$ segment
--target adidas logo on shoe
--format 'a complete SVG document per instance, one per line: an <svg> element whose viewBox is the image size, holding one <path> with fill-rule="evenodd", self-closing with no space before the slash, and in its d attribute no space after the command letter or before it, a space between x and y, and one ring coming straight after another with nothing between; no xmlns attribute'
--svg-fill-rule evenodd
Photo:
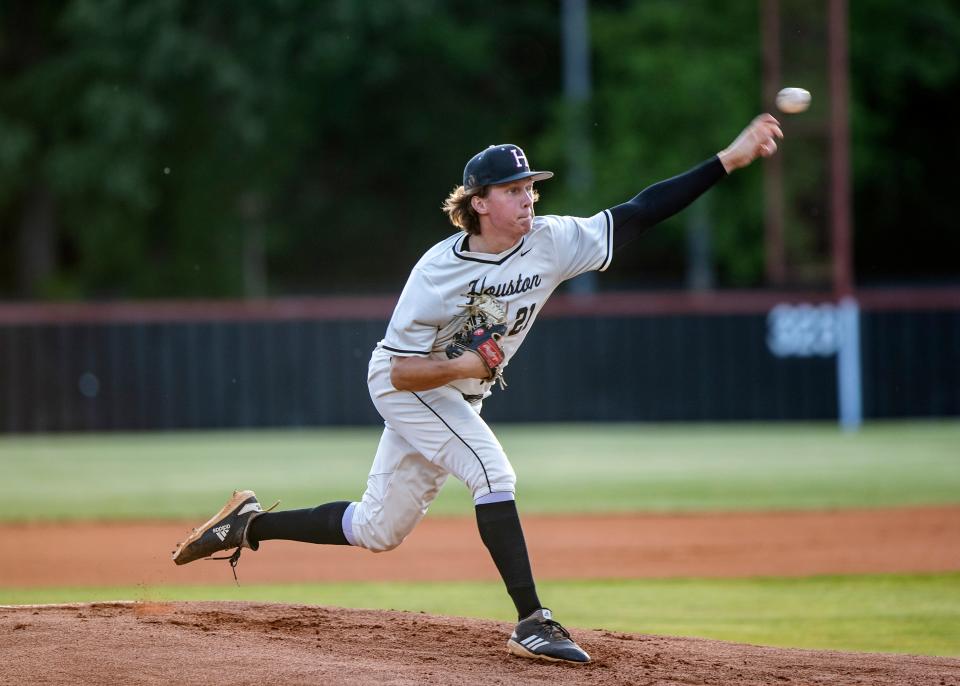
<svg viewBox="0 0 960 686"><path fill-rule="evenodd" d="M237 560L241 548L257 549L257 543L247 541L245 533L251 521L261 513L271 511L279 502L264 511L252 490L233 491L232 496L220 510L204 524L194 530L187 538L173 553L173 560L178 566L203 558L218 559L211 556L215 553L233 548L238 549L230 558L232 568Z"/></svg>
<svg viewBox="0 0 960 686"><path fill-rule="evenodd" d="M524 647L532 651L550 643L550 641L540 638L534 634L519 642Z"/></svg>
<svg viewBox="0 0 960 686"><path fill-rule="evenodd" d="M573 641L568 631L552 618L552 614L547 608L541 608L519 622L507 643L508 652L521 657L539 659L555 662L563 662L581 664L590 662L590 657L582 648Z"/></svg>

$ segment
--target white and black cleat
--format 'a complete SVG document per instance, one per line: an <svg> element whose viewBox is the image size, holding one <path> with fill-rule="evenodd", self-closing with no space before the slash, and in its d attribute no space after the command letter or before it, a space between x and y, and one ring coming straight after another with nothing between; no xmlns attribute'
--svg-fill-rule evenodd
<svg viewBox="0 0 960 686"><path fill-rule="evenodd" d="M264 512L252 490L234 491L232 496L219 512L204 524L193 531L177 549L173 554L173 561L179 566L199 559L208 558L215 553L232 549L250 548L256 550L258 546L248 541L247 532L250 523L255 517Z"/></svg>
<svg viewBox="0 0 960 686"><path fill-rule="evenodd" d="M590 663L590 656L572 640L568 631L561 625L552 619L550 609L542 608L519 622L507 643L509 653L522 657L557 662L567 662L577 664Z"/></svg>

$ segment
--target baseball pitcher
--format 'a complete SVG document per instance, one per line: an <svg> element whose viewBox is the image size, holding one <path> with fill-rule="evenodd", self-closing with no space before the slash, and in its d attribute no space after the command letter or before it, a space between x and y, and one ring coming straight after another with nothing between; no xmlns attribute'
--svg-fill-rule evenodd
<svg viewBox="0 0 960 686"><path fill-rule="evenodd" d="M574 663L590 662L589 656L541 603L537 593L514 498L516 478L507 454L480 414L482 404L496 386L506 386L505 371L552 293L565 281L590 270L605 271L617 249L638 237L643 231L683 209L730 172L775 152L783 131L770 114L756 117L726 149L685 173L649 187L630 200L586 218L535 215L536 182L552 178L552 172L532 170L524 150L512 144L490 146L467 161L461 184L447 198L443 209L458 232L430 248L412 269L382 340L375 347L369 364L368 385L371 399L384 420L384 428L360 502L334 502L307 509L275 512L263 511L253 491L237 491L217 514L190 534L172 555L178 566L235 548L227 558L235 568L243 547L257 550L262 541L274 539L357 546L379 553L397 547L424 516L450 474L465 483L473 495L479 532L518 611L518 624L507 642L508 652L522 657Z"/></svg>

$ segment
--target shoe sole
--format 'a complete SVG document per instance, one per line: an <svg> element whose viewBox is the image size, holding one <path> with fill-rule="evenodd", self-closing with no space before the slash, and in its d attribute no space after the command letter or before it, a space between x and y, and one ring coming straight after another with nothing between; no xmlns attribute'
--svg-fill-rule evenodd
<svg viewBox="0 0 960 686"><path fill-rule="evenodd" d="M223 506L219 512L214 515L205 523L199 527L184 540L174 554L172 560L178 565L186 564L189 562L183 562L178 559L181 552L204 535L209 529L224 518L246 500L251 497L255 497L255 492L248 490L236 491L229 501Z"/></svg>
<svg viewBox="0 0 960 686"><path fill-rule="evenodd" d="M567 664L578 665L588 664L591 660L585 662L570 660L534 653L526 649L520 644L512 639L507 642L508 652L509 653L519 657L542 660L550 662L562 662Z"/></svg>

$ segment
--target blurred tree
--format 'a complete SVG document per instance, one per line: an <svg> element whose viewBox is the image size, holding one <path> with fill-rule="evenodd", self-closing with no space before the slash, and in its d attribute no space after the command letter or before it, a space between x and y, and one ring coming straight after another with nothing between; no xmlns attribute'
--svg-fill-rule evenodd
<svg viewBox="0 0 960 686"><path fill-rule="evenodd" d="M642 2L593 2L591 25L594 50L594 193L587 202L572 203L554 199L547 189L544 208L562 212L591 213L626 200L650 184L682 172L724 148L760 110L760 42L756 2L710 6L694 0L649 0ZM751 168L727 180L711 192L710 203L714 247L726 284L754 283L762 271L762 203L759 171ZM660 281L680 286L684 272L686 216L679 216L646 236L641 244L619 252L604 283L623 286ZM562 164L563 125L560 106L538 149L547 152L550 164Z"/></svg>
<svg viewBox="0 0 960 686"><path fill-rule="evenodd" d="M458 182L466 158L488 144L509 141L524 145L536 165L563 173L564 112L560 98L559 18L556 3L492 0L481 7L463 0L264 0L254 3L170 0L39 0L0 4L0 242L0 296L57 298L207 296L396 290L423 249L452 232L439 208L445 193ZM711 5L690 0L593 0L591 25L594 50L593 153L595 192L588 198L567 197L562 183L544 184L541 211L588 213L628 198L649 183L684 170L723 147L761 107L757 3ZM956 136L909 136L919 122L956 113L959 9L947 0L904 6L879 0L851 3L858 269L874 278L921 274L929 264L956 276L956 231L946 235ZM751 168L711 191L708 215L721 285L759 285L762 280L760 170ZM685 216L672 221L617 257L604 287L656 282L680 284L683 272ZM920 222L925 230L910 243L910 268L904 269L903 230Z"/></svg>
<svg viewBox="0 0 960 686"><path fill-rule="evenodd" d="M309 86L324 95L316 116L316 136L302 156L301 175L288 180L281 203L289 209L284 253L285 290L354 291L367 288L394 290L401 286L413 263L426 248L454 231L439 209L445 196L460 181L465 161L486 145L510 141L526 146L547 116L551 95L559 90L558 21L551 3L515 3L497 0L478 7L462 0L455 2L352 2L350 11L337 18L326 71Z"/></svg>
<svg viewBox="0 0 960 686"><path fill-rule="evenodd" d="M471 151L498 140L524 138L536 125L555 82L555 19L549 6L518 8L500 1L478 14L474 4L383 0L224 2L76 0L66 3L48 1L4 9L1 65L7 79L0 93L4 114L0 136L0 166L17 182L2 184L0 207L9 241L22 237L23 252L7 266L20 273L20 294L58 297L259 294L268 272L279 290L352 290L405 276L411 256L448 231L438 207ZM509 10L509 25L499 18Z"/></svg>
<svg viewBox="0 0 960 686"><path fill-rule="evenodd" d="M899 281L956 281L960 275L960 236L956 220L957 175L953 164L960 158L960 138L953 127L960 117L960 4L952 0L905 3L876 0L859 0L850 3L852 114L856 276L859 282L884 283Z"/></svg>
<svg viewBox="0 0 960 686"><path fill-rule="evenodd" d="M4 67L13 77L3 89L4 110L13 125L0 139L0 149L17 151L3 155L3 163L16 170L17 186L4 188L5 212L22 217L17 224L20 245L43 245L31 225L39 201L56 207L45 237L56 245L33 251L51 253L60 270L36 270L31 260L17 260L21 293L65 297L85 295L227 294L236 292L242 280L238 255L237 203L270 182L272 166L284 164L284 154L267 156L267 136L285 138L298 129L281 126L287 103L283 97L282 61L268 53L290 48L291 37L280 29L261 36L264 23L275 23L275 4L250 5L236 14L226 2L197 4L170 0L147 3L79 1L21 4L3 20L5 36L17 38L4 46ZM38 58L22 59L26 49L19 37L23 22L37 27L41 45L48 46Z"/></svg>
<svg viewBox="0 0 960 686"><path fill-rule="evenodd" d="M51 30L56 18L55 9L43 4L12 3L0 6L3 29L0 40L0 76L4 85L0 97L0 224L0 240L7 249L0 252L0 285L6 293L36 294L35 283L52 278L57 268L56 212L55 195L49 181L38 174L38 150L53 133L36 123L41 115L43 94L28 98L23 92L29 88L30 74L37 73L40 87L44 76L42 67L57 48Z"/></svg>

